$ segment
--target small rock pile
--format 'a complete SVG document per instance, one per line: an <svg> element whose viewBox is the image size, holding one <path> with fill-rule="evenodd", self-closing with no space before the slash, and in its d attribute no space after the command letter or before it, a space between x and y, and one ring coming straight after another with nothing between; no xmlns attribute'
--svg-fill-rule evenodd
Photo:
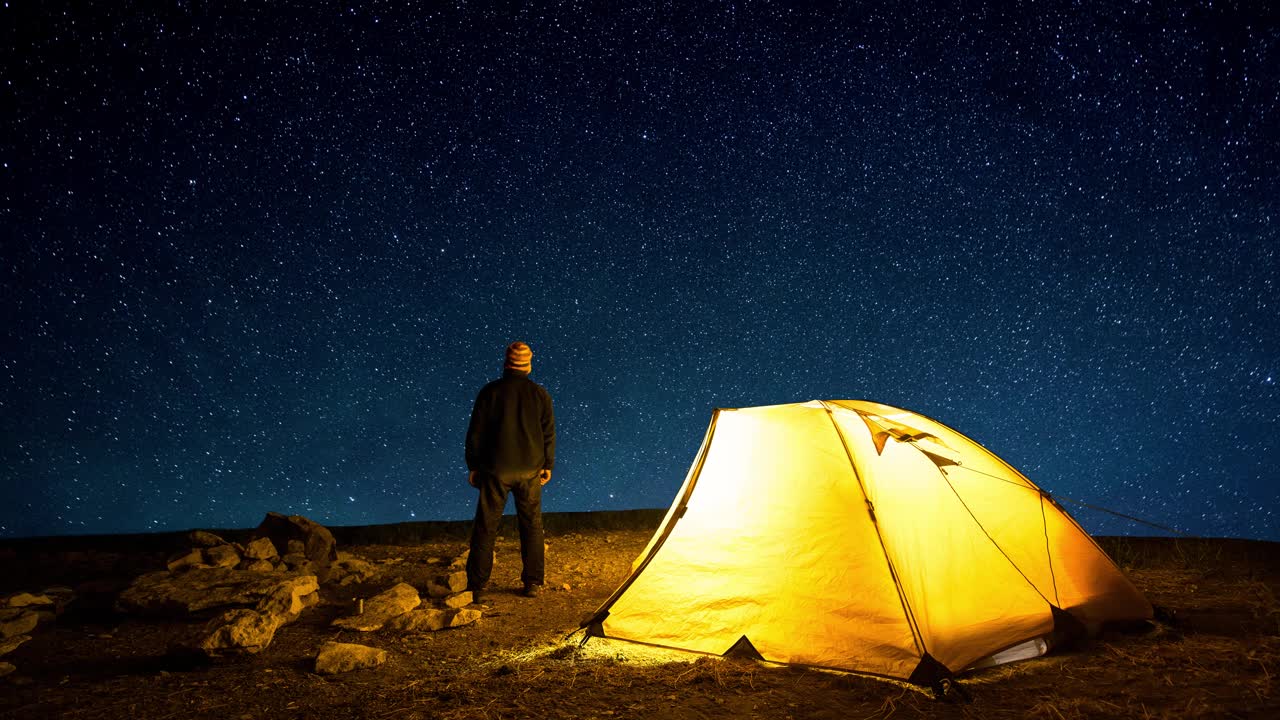
<svg viewBox="0 0 1280 720"><path fill-rule="evenodd" d="M169 559L167 569L139 576L117 599L117 609L142 616L189 617L215 613L198 636L184 646L210 657L256 654L268 646L279 628L296 620L302 611L319 603L319 584L326 578L368 577L377 569L351 556L340 562L331 531L304 517L269 513L246 544L232 543L208 531L196 530L188 537L193 547Z"/></svg>
<svg viewBox="0 0 1280 720"><path fill-rule="evenodd" d="M164 569L140 575L115 599L117 610L138 616L206 620L202 628L172 648L184 654L194 652L208 658L250 656L269 647L277 631L320 602L321 585L344 586L376 580L386 569L349 553L339 552L330 530L304 517L270 512L244 543L232 542L204 529L189 534L190 547L170 557ZM333 621L335 627L358 631L425 632L467 625L482 617L466 587L466 552L448 561L432 558L429 565L436 573L426 580L423 596L414 586L394 578L392 588L356 601L356 613ZM39 623L53 619L75 594L68 588L52 588L39 595L22 593L0 599L0 657L21 645ZM316 672L331 673L378 665L387 659L386 651L345 643L326 643L317 657ZM0 677L14 671L14 665L0 661Z"/></svg>
<svg viewBox="0 0 1280 720"><path fill-rule="evenodd" d="M245 545L229 542L215 534L201 530L193 531L188 537L193 547L172 557L167 564L168 571L175 573L190 569L223 568L254 572L292 572L315 575L321 583L329 578L331 567L338 558L336 543L329 529L302 516L286 516L270 511L252 534L252 539Z"/></svg>
<svg viewBox="0 0 1280 720"><path fill-rule="evenodd" d="M472 593L466 590L467 581L465 569L466 552L452 560L440 575L427 583L427 608L417 588L403 581L370 598L358 600L355 613L332 621L332 626L360 632L384 630L403 633L414 632L432 632L471 624L483 616L482 609L467 606L473 603ZM316 673L331 674L377 666L386 660L386 651L357 644L330 642L322 648L316 660Z"/></svg>
<svg viewBox="0 0 1280 720"><path fill-rule="evenodd" d="M52 587L37 593L21 592L0 598L0 658L8 654L31 639L31 635L39 626L53 622L74 598L74 591L65 587ZM0 678L16 671L16 666L6 661L0 661Z"/></svg>

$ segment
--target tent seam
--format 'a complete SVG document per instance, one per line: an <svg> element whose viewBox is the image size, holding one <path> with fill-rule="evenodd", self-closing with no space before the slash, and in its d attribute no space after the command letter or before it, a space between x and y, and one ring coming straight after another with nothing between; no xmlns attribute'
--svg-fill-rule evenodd
<svg viewBox="0 0 1280 720"><path fill-rule="evenodd" d="M879 529L878 521L875 516L874 509L857 469L845 437L834 417L833 413L826 401L819 401L823 406L845 452L852 472L867 505L871 523L881 547L883 555L910 630L918 650L922 656L927 655L928 651L923 636L907 599L900 580Z"/></svg>
<svg viewBox="0 0 1280 720"><path fill-rule="evenodd" d="M1046 556L1048 563L1050 575L1053 585L1056 606L1061 608L1061 601L1059 592L1056 581L1056 574L1052 557L1052 551L1047 528L1047 518L1044 506L1045 500L1045 496L1041 492L1040 502L1040 506L1042 517L1042 527L1044 534L1046 549Z"/></svg>

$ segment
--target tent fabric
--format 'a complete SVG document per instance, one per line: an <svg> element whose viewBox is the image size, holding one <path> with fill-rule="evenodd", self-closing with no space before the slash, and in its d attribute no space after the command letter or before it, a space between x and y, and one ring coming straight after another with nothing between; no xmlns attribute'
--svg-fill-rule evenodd
<svg viewBox="0 0 1280 720"><path fill-rule="evenodd" d="M983 447L942 424L915 413L868 401L836 400L716 411L697 457L661 526L633 565L630 576L585 624L590 634L717 655L748 650L771 662L834 668L916 681L1027 656L1028 648L1045 648L1064 612L1087 627L1106 621L1151 618L1151 606L1076 522L1033 483Z"/></svg>

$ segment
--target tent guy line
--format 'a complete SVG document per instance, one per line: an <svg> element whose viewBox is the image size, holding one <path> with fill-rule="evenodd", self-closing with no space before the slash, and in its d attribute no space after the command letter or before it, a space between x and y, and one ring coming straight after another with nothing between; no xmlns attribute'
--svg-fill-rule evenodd
<svg viewBox="0 0 1280 720"><path fill-rule="evenodd" d="M1154 528L1179 535L1186 538L1194 538L1203 537L1194 534L1185 532L1177 529L1103 507L1073 499L1062 495L1050 494L1046 492L1045 496L1054 501L1060 500L1068 502L1078 506L1106 513Z"/></svg>
<svg viewBox="0 0 1280 720"><path fill-rule="evenodd" d="M1203 537L1151 521L1094 504L1088 503L1059 494L1050 492L1040 487L1029 487L1023 484L969 467L957 463L955 467L989 477L1015 486L1037 491L1052 502L1063 501L1082 507L1097 511L1106 513L1164 531L1176 534L1183 537L1192 538Z"/></svg>

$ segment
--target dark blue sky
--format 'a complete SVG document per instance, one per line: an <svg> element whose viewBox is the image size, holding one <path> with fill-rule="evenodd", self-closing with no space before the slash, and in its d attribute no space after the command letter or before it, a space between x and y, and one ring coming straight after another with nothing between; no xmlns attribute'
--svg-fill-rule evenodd
<svg viewBox="0 0 1280 720"><path fill-rule="evenodd" d="M1280 431L1280 21L1265 3L1038 3L1022 11L978 4L866 3L797 11L779 3L462 3L444 10L379 3L7 3L0 10L0 214L4 316L0 357L0 537L253 525L270 509L340 525L470 517L475 493L466 485L461 442L475 390L499 372L503 346L519 338L534 346L534 375L555 397L560 436L558 468L543 502L548 512L667 506L682 481L714 408L837 398L867 398L928 414L980 441L1048 490L1198 534L1280 539L1275 441ZM1150 529L1085 511L1077 515L1090 531L1149 533Z"/></svg>

